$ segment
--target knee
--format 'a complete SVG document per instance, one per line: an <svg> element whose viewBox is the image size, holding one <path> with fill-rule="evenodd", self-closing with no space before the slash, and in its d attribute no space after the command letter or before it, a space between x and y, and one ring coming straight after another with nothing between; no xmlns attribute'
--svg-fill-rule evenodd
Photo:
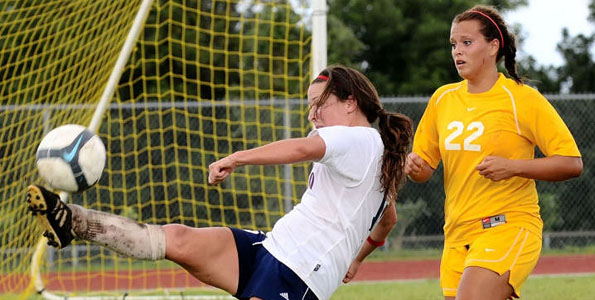
<svg viewBox="0 0 595 300"><path fill-rule="evenodd" d="M188 241L191 237L193 228L184 225L178 224L170 224L162 226L166 237L166 258L171 260L178 261L186 256L188 249L186 248L192 243L188 243Z"/></svg>

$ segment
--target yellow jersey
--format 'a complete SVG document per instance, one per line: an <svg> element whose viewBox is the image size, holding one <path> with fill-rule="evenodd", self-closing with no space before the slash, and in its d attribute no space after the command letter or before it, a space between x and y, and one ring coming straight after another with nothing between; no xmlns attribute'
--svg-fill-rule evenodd
<svg viewBox="0 0 595 300"><path fill-rule="evenodd" d="M526 228L541 236L543 223L539 214L538 197L534 180L520 177L515 177L495 182L480 175L476 168L486 156L496 156L512 159L534 159L535 145L547 156L558 155L579 157L580 153L571 133L552 105L536 90L526 85L521 85L499 73L499 79L488 92L472 94L467 91L467 81L444 85L433 94L419 123L414 139L413 150L435 169L442 159L444 166L444 185L446 197L444 207L445 219L444 232L446 245L453 246L470 244L483 230L481 219L505 213L506 222Z"/></svg>

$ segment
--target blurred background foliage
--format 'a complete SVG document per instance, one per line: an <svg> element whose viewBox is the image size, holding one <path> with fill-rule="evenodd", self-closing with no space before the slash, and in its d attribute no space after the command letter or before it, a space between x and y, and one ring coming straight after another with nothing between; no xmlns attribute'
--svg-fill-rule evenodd
<svg viewBox="0 0 595 300"><path fill-rule="evenodd" d="M503 14L527 5L527 0L476 1L470 0L407 0L403 1L379 0L372 2L365 0L329 0L328 20L328 56L329 64L336 63L346 64L362 71L376 84L380 95L388 96L397 95L429 95L440 85L461 80L452 63L448 41L452 17L476 4L495 5ZM595 34L571 36L565 29L557 46L557 50L562 56L565 62L560 66L539 65L531 55L518 61L520 73L532 80L530 84L536 87L543 93L558 93L562 92L577 93L593 92L595 84L595 65L592 52ZM524 38L520 33L523 24L509 24L510 28L517 33L517 50L523 44ZM591 0L589 6L589 21L595 25L595 1Z"/></svg>

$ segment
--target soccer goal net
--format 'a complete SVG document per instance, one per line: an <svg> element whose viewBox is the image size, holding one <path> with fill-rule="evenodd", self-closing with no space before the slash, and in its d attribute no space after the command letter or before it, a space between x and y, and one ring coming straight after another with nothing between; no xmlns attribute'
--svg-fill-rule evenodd
<svg viewBox="0 0 595 300"><path fill-rule="evenodd" d="M85 192L70 195L69 201L90 208L126 216L141 222L161 224L180 223L195 227L214 226L233 226L246 229L267 230L298 201L305 187L307 165L239 168L223 185L213 187L206 184L209 164L233 152L284 138L304 136L308 130L306 90L312 75L312 8L309 0L99 0L95 1L9 0L0 2L0 254L0 294L26 295L41 290L71 298L78 295L131 295L136 291L155 291L170 295L183 295L202 284L169 262L144 262L121 257L108 250L83 242L75 242L60 252L44 246L41 228L27 212L25 193L27 185L40 182L35 166L35 151L44 133L60 125L74 123L92 127L103 140L108 153L105 171L98 184ZM132 24L142 25L136 34Z"/></svg>

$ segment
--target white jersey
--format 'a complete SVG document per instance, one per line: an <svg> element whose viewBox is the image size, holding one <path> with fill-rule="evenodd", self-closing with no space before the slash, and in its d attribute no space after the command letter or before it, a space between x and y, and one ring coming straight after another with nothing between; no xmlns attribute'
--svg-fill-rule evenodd
<svg viewBox="0 0 595 300"><path fill-rule="evenodd" d="M329 299L333 292L337 289L370 232L381 216L386 206L380 184L381 165L384 146L377 130L370 127L356 127L332 126L315 130L312 134L318 134L325 142L326 150L323 158L314 164L309 177L308 186L299 204L285 216L278 220L263 242L264 247L277 259L296 273L312 290L320 300Z"/></svg>

